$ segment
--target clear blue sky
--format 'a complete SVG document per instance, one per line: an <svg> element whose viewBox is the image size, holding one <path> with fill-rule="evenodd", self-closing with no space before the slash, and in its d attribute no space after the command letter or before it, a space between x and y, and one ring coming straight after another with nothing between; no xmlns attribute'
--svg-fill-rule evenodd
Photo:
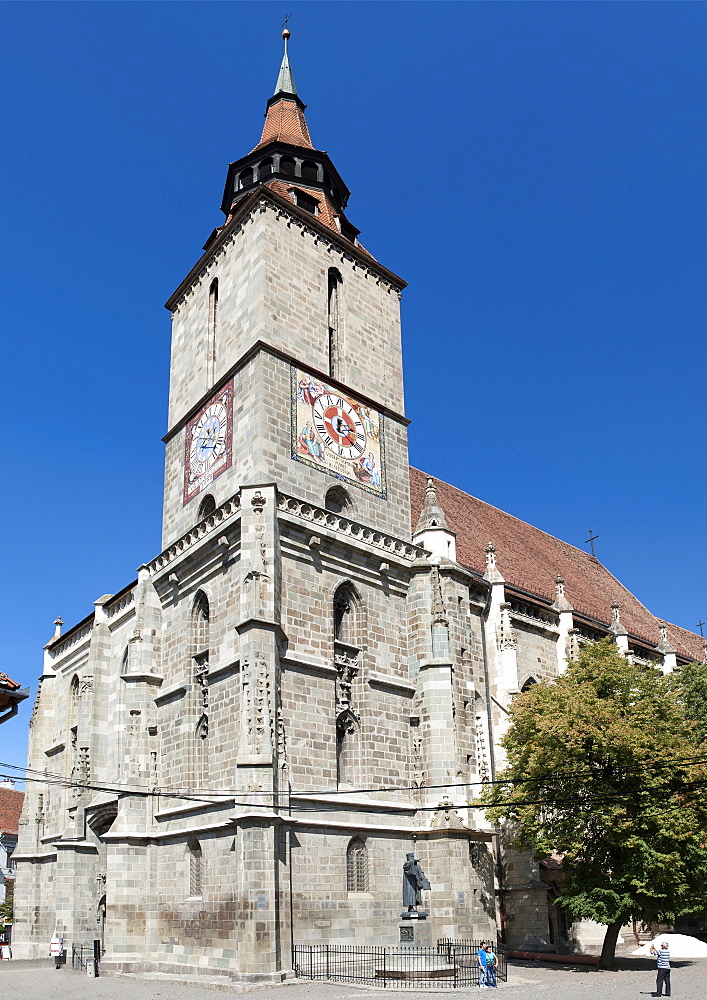
<svg viewBox="0 0 707 1000"><path fill-rule="evenodd" d="M198 257L219 213L227 164L254 146L277 74L283 13L293 11L291 60L315 145L327 149L352 191L349 215L373 255L410 282L403 304L407 404L412 463L576 545L596 531L598 557L654 612L691 629L707 612L705 593L705 155L707 5L694 3L298 3L14 3L1 5L3 124L2 188L3 486L2 658L0 667L35 691L43 646L59 613L70 626L90 612L97 596L120 589L158 552L170 326L163 303ZM18 718L0 727L0 760L22 764L31 699Z"/></svg>

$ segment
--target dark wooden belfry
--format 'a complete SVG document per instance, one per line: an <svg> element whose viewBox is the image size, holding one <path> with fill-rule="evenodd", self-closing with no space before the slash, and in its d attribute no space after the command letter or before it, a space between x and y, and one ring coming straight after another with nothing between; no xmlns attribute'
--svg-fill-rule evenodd
<svg viewBox="0 0 707 1000"><path fill-rule="evenodd" d="M275 182L286 185L292 199L298 207L315 216L320 214L321 204L318 196L323 196L327 203L327 215L338 221L337 226L342 236L355 244L359 231L347 221L343 213L351 193L326 152L315 149L311 141L304 113L306 106L298 95L289 61L287 45L290 34L286 28L283 32L285 49L274 93L267 103L263 131L259 143L249 154L231 163L228 171L221 208L226 216L230 216L239 202L251 191L261 184L272 186Z"/></svg>

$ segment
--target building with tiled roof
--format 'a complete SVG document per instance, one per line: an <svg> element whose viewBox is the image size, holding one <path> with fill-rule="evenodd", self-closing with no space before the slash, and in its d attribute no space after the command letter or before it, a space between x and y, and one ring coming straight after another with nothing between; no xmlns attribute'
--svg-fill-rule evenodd
<svg viewBox="0 0 707 1000"><path fill-rule="evenodd" d="M581 645L610 635L624 655L666 673L703 654L698 637L654 617L595 558L409 465L403 390L400 303L406 282L366 252L346 215L349 191L327 153L313 145L286 49L260 138L251 152L229 164L221 207L225 217L167 303L173 323L161 551L140 565L137 579L97 598L87 616L47 642L30 732L28 765L35 778L27 787L19 844L13 954L19 958L42 958L54 932L69 945L101 937L109 970L208 974L243 983L283 981L299 962L293 947L427 943L443 938L491 939L503 926L511 948L551 950L550 890L537 865L502 848L478 801L478 791L502 763L499 744L513 699L528 685L559 676ZM433 891L401 895L403 862L415 850ZM590 949L592 929L583 926L573 937Z"/></svg>
<svg viewBox="0 0 707 1000"><path fill-rule="evenodd" d="M29 694L28 689L23 689L18 682L14 681L5 672L0 672L0 724L17 714L19 703L27 698Z"/></svg>
<svg viewBox="0 0 707 1000"><path fill-rule="evenodd" d="M621 622L626 630L632 654L642 659L661 660L669 646L673 648L677 662L701 661L705 654L705 645L701 636L657 618L601 564L596 557L440 480L435 480L436 493L456 536L457 559L464 566L482 576L486 570L486 546L490 541L495 547L497 561L504 575L507 593L516 594L519 600L530 597L551 609L557 595L557 577L562 578L564 594L572 606L576 625L611 634L613 624L612 603L618 603ZM417 521L424 502L428 475L412 467L410 471L413 524Z"/></svg>
<svg viewBox="0 0 707 1000"><path fill-rule="evenodd" d="M14 862L11 858L17 843L19 829L19 824L24 797L24 793L14 789L12 781L0 781L0 902L4 901L7 890L7 880L14 880Z"/></svg>

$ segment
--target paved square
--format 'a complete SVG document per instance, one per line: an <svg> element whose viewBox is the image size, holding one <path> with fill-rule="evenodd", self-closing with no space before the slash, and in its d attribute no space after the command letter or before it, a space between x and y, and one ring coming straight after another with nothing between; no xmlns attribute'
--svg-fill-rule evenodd
<svg viewBox="0 0 707 1000"><path fill-rule="evenodd" d="M44 962L0 962L0 1000L212 1000L219 995L241 995L244 990L207 980L203 985L182 982L172 977L147 978L102 976L96 980L65 967L57 973L48 959ZM552 1000L641 1000L650 996L655 986L655 964L640 960L623 960L618 971L601 971L591 968L546 967L533 963L512 962L509 966L509 982L498 986L505 1000L533 994ZM400 990L361 988L352 985L298 980L275 987L261 987L250 991L260 1000L365 1000L366 996L379 1000L387 994L411 1000L440 1000L445 996L459 1000L469 1000L480 995L479 989L453 990ZM673 996L679 1000L704 1000L707 982L707 959L678 960L673 963Z"/></svg>

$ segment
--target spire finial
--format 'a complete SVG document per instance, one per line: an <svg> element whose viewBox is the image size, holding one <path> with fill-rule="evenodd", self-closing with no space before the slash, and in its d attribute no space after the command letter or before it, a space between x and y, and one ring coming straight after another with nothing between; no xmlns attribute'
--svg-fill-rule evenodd
<svg viewBox="0 0 707 1000"><path fill-rule="evenodd" d="M287 15L283 24L282 37L284 41L284 53L274 93L274 97L281 93L297 96L297 92L289 62L288 49L288 41L291 36L288 25L291 15Z"/></svg>

